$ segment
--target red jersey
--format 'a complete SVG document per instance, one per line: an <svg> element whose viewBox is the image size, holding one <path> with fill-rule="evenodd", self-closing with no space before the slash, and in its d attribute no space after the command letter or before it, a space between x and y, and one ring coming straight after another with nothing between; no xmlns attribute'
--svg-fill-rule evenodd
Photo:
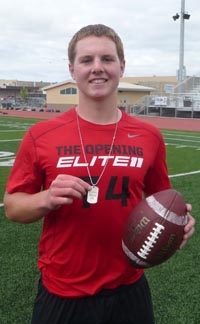
<svg viewBox="0 0 200 324"><path fill-rule="evenodd" d="M53 119L40 122L31 127L23 139L7 184L7 191L11 193L18 192L35 193L43 189L47 189L58 174L68 174L79 177L90 183L87 167L89 168L93 182L96 183L106 163L104 172L98 183L99 191L98 204L89 204L84 197L83 200L75 199L71 205L67 205L49 213L44 218L43 228L39 244L39 255L38 266L42 273L43 283L50 292L60 296L73 297L92 295L104 288L114 288L122 284L132 283L139 279L143 271L135 268L128 263L122 248L122 234L125 221L131 210L142 198L143 191L148 195L170 187L166 163L165 145L160 131L153 126L142 122L123 112L120 120L111 154L109 153L116 124L102 125L94 124L79 118L83 144L87 161L85 162L78 130L76 112L74 108L67 112Z"/></svg>

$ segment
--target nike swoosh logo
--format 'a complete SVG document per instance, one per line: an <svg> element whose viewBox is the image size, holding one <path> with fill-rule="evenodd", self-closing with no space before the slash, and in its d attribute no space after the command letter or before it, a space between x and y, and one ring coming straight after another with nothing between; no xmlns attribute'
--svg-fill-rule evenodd
<svg viewBox="0 0 200 324"><path fill-rule="evenodd" d="M140 136L140 134L134 134L136 135L132 134L129 134L128 132L128 138L134 138Z"/></svg>

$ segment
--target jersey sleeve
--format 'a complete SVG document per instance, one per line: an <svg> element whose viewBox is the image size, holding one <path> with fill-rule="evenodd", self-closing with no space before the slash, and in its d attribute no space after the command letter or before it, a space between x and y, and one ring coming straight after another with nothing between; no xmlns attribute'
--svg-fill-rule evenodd
<svg viewBox="0 0 200 324"><path fill-rule="evenodd" d="M37 157L37 152L35 142L32 136L30 131L28 131L25 136L21 144L19 149L13 166L9 175L6 187L6 191L9 193L20 192L31 193L35 193L40 191L42 186L43 173L40 167Z"/></svg>
<svg viewBox="0 0 200 324"><path fill-rule="evenodd" d="M168 170L166 160L166 150L164 141L162 136L161 134L160 142L154 161L153 165L151 166L145 178L145 186L144 191L146 195L150 195L156 192L164 190L171 188L171 185L168 174Z"/></svg>

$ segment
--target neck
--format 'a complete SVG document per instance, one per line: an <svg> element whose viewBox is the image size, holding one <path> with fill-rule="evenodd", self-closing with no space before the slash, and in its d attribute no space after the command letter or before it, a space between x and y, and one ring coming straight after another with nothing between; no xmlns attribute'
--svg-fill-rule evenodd
<svg viewBox="0 0 200 324"><path fill-rule="evenodd" d="M78 114L81 118L93 123L98 124L110 124L115 123L119 121L121 117L121 112L117 107L117 103L109 102L93 102L95 101L84 103L80 101L78 106L77 107L77 112Z"/></svg>

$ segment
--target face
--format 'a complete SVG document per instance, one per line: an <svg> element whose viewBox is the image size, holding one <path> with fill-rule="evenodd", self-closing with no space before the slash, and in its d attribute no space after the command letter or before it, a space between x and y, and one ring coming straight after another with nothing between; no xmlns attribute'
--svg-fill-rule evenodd
<svg viewBox="0 0 200 324"><path fill-rule="evenodd" d="M79 89L79 97L84 96L98 100L103 99L116 94L119 81L120 77L122 77L124 71L125 63L124 61L120 61L117 52L115 43L110 39L106 37L101 37L89 36L77 42L76 49L76 53L74 63L69 65L70 72L72 77L76 82Z"/></svg>

